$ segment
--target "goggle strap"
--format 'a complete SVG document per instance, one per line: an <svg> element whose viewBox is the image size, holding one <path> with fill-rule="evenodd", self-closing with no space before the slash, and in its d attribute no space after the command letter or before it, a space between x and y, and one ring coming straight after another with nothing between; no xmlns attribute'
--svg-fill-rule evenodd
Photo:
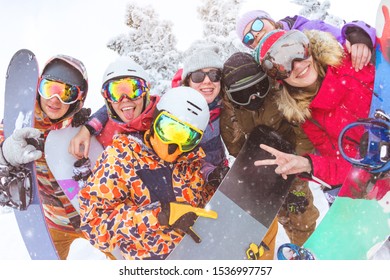
<svg viewBox="0 0 390 280"><path fill-rule="evenodd" d="M248 80L250 81L245 81L240 83L240 81L234 84L228 89L226 91L230 93L236 92L250 87L257 84L258 83L267 78L268 78L266 74L257 73L252 79Z"/></svg>

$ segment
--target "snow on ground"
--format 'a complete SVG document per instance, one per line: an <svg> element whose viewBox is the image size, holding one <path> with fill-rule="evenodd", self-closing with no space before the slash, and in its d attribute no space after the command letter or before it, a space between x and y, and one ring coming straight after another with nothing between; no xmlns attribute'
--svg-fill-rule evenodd
<svg viewBox="0 0 390 280"><path fill-rule="evenodd" d="M25 247L16 222L13 211L0 211L0 234L1 238L0 247L0 260L29 260L30 258L28 253ZM90 245L88 241L83 239L78 239L73 242L71 247L68 259L73 260L99 260L106 259L105 255ZM317 226L329 208L328 204L319 185L314 183L309 183L314 196L314 203L320 212L320 216L317 221ZM288 243L289 241L281 225L279 225L276 248L278 248L280 244Z"/></svg>

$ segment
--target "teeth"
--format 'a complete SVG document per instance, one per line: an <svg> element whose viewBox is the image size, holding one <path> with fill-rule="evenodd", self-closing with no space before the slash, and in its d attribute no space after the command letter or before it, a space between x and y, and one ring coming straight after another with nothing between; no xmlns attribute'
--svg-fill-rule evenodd
<svg viewBox="0 0 390 280"><path fill-rule="evenodd" d="M123 110L122 111L132 110L134 107L125 107L121 109Z"/></svg>
<svg viewBox="0 0 390 280"><path fill-rule="evenodd" d="M307 72L309 67L307 67L297 76L299 77L303 75Z"/></svg>

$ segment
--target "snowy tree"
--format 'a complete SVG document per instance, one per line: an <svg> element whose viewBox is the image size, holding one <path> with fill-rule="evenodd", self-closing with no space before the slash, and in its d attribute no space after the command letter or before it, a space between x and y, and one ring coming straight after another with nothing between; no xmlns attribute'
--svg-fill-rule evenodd
<svg viewBox="0 0 390 280"><path fill-rule="evenodd" d="M152 85L152 93L160 93L170 86L171 80L177 70L177 66L181 60L181 53L176 49L177 41L172 31L173 22L160 19L154 8L150 5L143 7L131 2L127 7L126 16L126 24L130 29L126 35L122 34L110 40L107 46L122 56L128 56L132 58L144 68L150 76Z"/></svg>
<svg viewBox="0 0 390 280"><path fill-rule="evenodd" d="M344 23L344 21L340 18L333 15L329 14L327 10L330 8L331 4L329 0L326 0L322 2L317 0L291 0L291 2L301 6L303 6L304 7L300 10L299 14L309 19L316 20L321 20L328 23L338 27L341 27Z"/></svg>
<svg viewBox="0 0 390 280"><path fill-rule="evenodd" d="M239 7L242 1L240 0L202 0L202 5L197 8L198 16L203 23L203 39L195 41L184 54L186 56L193 52L194 50L215 45L218 49L218 52L222 60L226 60L232 53L239 51L247 51L247 50L238 39L235 30L236 19L238 15Z"/></svg>

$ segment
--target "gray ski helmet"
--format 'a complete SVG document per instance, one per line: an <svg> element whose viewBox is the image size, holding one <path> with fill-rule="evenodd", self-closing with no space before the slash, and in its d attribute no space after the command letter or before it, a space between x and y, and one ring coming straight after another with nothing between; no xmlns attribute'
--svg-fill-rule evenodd
<svg viewBox="0 0 390 280"><path fill-rule="evenodd" d="M103 78L103 84L112 79L122 77L137 77L142 79L149 83L149 77L145 70L138 64L134 60L129 57L121 56L109 64L105 71Z"/></svg>
<svg viewBox="0 0 390 280"><path fill-rule="evenodd" d="M88 89L88 79L86 69L82 62L72 57L65 55L58 55L51 58L46 64L42 71L41 77L61 81L68 84L80 87L83 92L82 97L82 101L84 101L87 95Z"/></svg>
<svg viewBox="0 0 390 280"><path fill-rule="evenodd" d="M166 111L176 117L180 120L188 123L195 127L204 132L208 124L210 115L208 105L204 97L196 90L189 87L182 86L170 89L165 93L163 94L156 107L160 111Z"/></svg>

